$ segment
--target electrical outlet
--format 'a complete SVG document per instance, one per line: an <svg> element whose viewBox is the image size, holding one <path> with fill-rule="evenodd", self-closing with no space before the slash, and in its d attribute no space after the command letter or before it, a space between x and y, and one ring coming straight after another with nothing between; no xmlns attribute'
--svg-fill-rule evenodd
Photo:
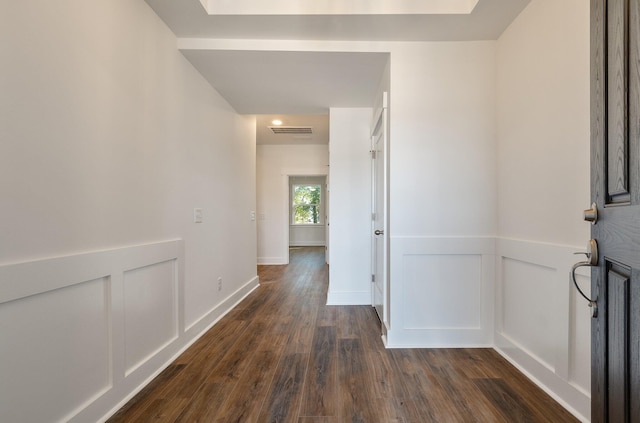
<svg viewBox="0 0 640 423"><path fill-rule="evenodd" d="M256 213L255 211L251 211L250 214L250 219L251 221L255 221L256 219Z"/></svg>
<svg viewBox="0 0 640 423"><path fill-rule="evenodd" d="M218 277L217 282L218 280L218 291L221 291L223 286L223 282L222 277Z"/></svg>

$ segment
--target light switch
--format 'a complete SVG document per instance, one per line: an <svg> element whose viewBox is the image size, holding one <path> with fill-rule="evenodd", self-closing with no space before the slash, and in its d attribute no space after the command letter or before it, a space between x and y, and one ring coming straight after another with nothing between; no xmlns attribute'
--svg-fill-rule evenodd
<svg viewBox="0 0 640 423"><path fill-rule="evenodd" d="M203 219L203 213L202 208L194 208L193 215L194 223L202 223Z"/></svg>
<svg viewBox="0 0 640 423"><path fill-rule="evenodd" d="M251 221L255 221L256 219L256 213L255 211L251 211L250 213L250 217Z"/></svg>

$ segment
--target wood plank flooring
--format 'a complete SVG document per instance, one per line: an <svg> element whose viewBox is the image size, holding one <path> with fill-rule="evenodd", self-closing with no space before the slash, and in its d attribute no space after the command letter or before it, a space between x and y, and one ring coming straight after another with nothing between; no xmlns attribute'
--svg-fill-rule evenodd
<svg viewBox="0 0 640 423"><path fill-rule="evenodd" d="M365 423L484 422L573 422L577 420L491 349L384 349L380 337L379 324L374 309L368 306L325 306L329 272L324 262L324 248L293 248L289 266L259 266L260 287L219 322L110 419L109 423L124 422L219 422Z"/></svg>

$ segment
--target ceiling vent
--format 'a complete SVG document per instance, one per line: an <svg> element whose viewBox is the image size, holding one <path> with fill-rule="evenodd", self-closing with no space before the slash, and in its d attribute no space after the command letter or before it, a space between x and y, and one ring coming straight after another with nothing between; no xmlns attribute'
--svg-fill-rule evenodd
<svg viewBox="0 0 640 423"><path fill-rule="evenodd" d="M312 127L306 126L308 127L296 126L268 126L274 134L280 134L303 135L313 134Z"/></svg>

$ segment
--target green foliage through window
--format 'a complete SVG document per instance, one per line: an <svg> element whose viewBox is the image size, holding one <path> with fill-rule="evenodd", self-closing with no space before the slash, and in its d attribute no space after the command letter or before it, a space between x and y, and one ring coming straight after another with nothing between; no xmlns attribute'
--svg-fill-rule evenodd
<svg viewBox="0 0 640 423"><path fill-rule="evenodd" d="M321 222L320 210L321 192L321 185L295 185L293 188L293 224L320 224Z"/></svg>

